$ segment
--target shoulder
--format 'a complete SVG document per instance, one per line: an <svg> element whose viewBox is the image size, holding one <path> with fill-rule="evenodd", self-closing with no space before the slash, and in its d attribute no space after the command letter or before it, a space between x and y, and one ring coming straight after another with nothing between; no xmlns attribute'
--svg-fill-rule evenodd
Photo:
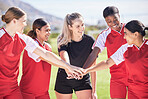
<svg viewBox="0 0 148 99"><path fill-rule="evenodd" d="M5 32L4 28L1 28L0 31L0 39L5 33Z"/></svg>
<svg viewBox="0 0 148 99"><path fill-rule="evenodd" d="M111 28L108 28L104 30L99 34L108 35L110 32L111 34Z"/></svg>
<svg viewBox="0 0 148 99"><path fill-rule="evenodd" d="M106 39L107 36L111 33L111 29L109 28L108 28L104 30L98 35L97 40L98 38L101 39Z"/></svg>
<svg viewBox="0 0 148 99"><path fill-rule="evenodd" d="M146 43L144 44L148 45L148 39L146 39Z"/></svg>
<svg viewBox="0 0 148 99"><path fill-rule="evenodd" d="M52 48L50 44L46 42L45 41L45 45L46 45L50 48Z"/></svg>
<svg viewBox="0 0 148 99"><path fill-rule="evenodd" d="M94 41L96 40L91 36L86 34L85 33L83 38L86 39Z"/></svg>

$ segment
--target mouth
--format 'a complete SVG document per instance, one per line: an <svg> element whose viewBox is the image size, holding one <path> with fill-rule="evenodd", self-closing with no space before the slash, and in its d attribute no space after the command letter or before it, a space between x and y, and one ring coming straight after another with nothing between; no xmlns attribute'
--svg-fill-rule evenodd
<svg viewBox="0 0 148 99"><path fill-rule="evenodd" d="M113 25L115 26L111 26L114 28L118 27L118 25Z"/></svg>
<svg viewBox="0 0 148 99"><path fill-rule="evenodd" d="M83 31L81 32L77 32L80 33L81 33L81 34L85 32Z"/></svg>
<svg viewBox="0 0 148 99"><path fill-rule="evenodd" d="M50 38L48 37L50 36L45 36L46 39Z"/></svg>

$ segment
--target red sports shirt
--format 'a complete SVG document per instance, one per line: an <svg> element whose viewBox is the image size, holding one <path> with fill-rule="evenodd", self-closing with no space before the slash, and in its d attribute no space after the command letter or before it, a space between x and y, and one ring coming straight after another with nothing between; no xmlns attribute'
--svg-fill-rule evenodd
<svg viewBox="0 0 148 99"><path fill-rule="evenodd" d="M148 98L148 40L145 40L143 44L142 44L140 48L138 48L138 47L134 45L130 45L126 44L120 47L117 52L112 55L111 57L117 65L121 63L123 61L125 61L125 63L127 67L129 73L128 76L128 89L133 92L133 94L139 98L140 99L144 99Z"/></svg>
<svg viewBox="0 0 148 99"><path fill-rule="evenodd" d="M94 44L93 47L99 47L101 51L102 52L105 47L107 48L107 52L108 58L114 53L116 52L118 48L122 46L122 45L126 43L126 40L124 38L124 24L123 24L121 29L120 32L118 32L109 28L101 33L101 34L98 35L97 39ZM123 61L120 65L119 63L120 66L115 65L110 68L111 78L112 79L117 79L122 77L126 77L126 67Z"/></svg>
<svg viewBox="0 0 148 99"><path fill-rule="evenodd" d="M46 62L41 60L35 59L33 54L29 52L28 53L25 49L23 56L23 73L22 78L20 83L20 87L22 92L34 94L34 95L39 96L43 94L48 91L49 87L50 78L51 70L51 66L50 64ZM36 43L43 48L49 51L51 51L51 46L47 43L45 42L43 47L40 42L36 39L35 38Z"/></svg>
<svg viewBox="0 0 148 99"><path fill-rule="evenodd" d="M24 48L31 53L35 50L38 45L29 37L23 34L17 33L12 38L6 31L3 27L1 30L0 28L0 96L4 96L9 94L11 92L15 90L18 86L17 78L19 73L20 58L21 52L22 52ZM35 56L38 57L40 56Z"/></svg>

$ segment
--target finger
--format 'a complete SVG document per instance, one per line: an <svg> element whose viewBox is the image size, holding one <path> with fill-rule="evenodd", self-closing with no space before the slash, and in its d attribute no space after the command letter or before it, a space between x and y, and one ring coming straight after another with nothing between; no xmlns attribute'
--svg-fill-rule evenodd
<svg viewBox="0 0 148 99"><path fill-rule="evenodd" d="M75 78L71 75L66 78L68 79L73 79Z"/></svg>

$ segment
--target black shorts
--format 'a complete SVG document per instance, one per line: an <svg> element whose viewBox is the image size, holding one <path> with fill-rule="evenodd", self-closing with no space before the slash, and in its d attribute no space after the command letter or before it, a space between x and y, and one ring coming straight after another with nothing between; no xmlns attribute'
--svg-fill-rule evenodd
<svg viewBox="0 0 148 99"><path fill-rule="evenodd" d="M59 68L57 75L55 87L55 91L59 92L57 93L65 94L69 94L73 93L73 89L75 91L85 90L89 90L90 89L91 90L92 89L90 81L90 76L91 75L87 74L83 77L84 78L80 80L72 79L66 79L67 77L67 75L64 69Z"/></svg>

